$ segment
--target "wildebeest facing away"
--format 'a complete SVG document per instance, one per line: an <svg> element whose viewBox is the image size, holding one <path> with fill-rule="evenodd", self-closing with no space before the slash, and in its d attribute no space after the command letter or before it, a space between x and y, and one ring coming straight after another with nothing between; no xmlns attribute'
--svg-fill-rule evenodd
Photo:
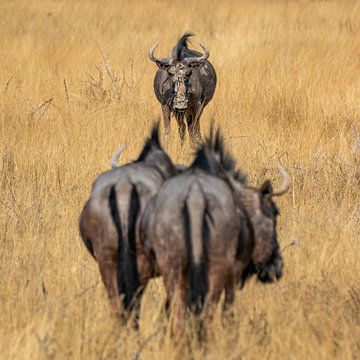
<svg viewBox="0 0 360 360"><path fill-rule="evenodd" d="M222 139L219 132L198 149L194 162L187 171L165 182L157 194L149 203L144 213L141 223L141 241L146 252L153 257L159 272L164 280L168 305L172 304L174 311L174 322L173 333L177 338L182 332L186 304L195 315L202 311L207 298L209 316L219 300L222 292L225 288L224 310L228 310L235 299L235 290L240 278L244 281L246 277L256 273L261 281L269 281L282 275L282 261L276 235L276 222L277 210L271 197L284 193L289 187L289 178L282 168L284 181L280 188L273 190L270 182L266 181L260 189L250 188L245 185L244 175L235 170L235 161L225 153Z"/></svg>
<svg viewBox="0 0 360 360"><path fill-rule="evenodd" d="M155 94L162 107L164 122L164 143L166 148L170 134L170 122L171 114L174 115L177 121L181 143L184 143L186 126L184 120L185 117L187 123L190 140L193 144L201 139L200 126L200 118L204 108L212 98L214 94L217 80L215 71L211 63L207 60L209 56L209 52L206 47L200 44L204 54L188 48L188 41L192 34L190 33L185 33L172 50L170 57L164 58L156 58L154 52L158 44L154 45L149 52L150 59L156 63L159 68L155 76L154 83Z"/></svg>
<svg viewBox="0 0 360 360"><path fill-rule="evenodd" d="M135 320L137 319L139 307L139 299L143 291L142 284L146 284L153 272L152 265L147 259L138 240L138 223L144 208L149 201L156 193L163 182L168 178L176 174L177 170L167 155L161 147L159 140L159 132L158 125L152 129L151 136L146 142L137 160L129 164L114 168L98 176L93 185L91 195L81 214L79 224L81 236L86 246L98 263L103 282L113 309L117 315L121 315L122 319L126 320L132 309L136 312Z"/></svg>

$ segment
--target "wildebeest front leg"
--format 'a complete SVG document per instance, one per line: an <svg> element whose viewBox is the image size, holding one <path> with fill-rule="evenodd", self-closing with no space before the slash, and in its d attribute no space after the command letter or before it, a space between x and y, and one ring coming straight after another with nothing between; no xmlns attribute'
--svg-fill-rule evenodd
<svg viewBox="0 0 360 360"><path fill-rule="evenodd" d="M190 141L192 145L195 145L201 141L200 120L201 115L203 111L203 106L201 106L198 110L197 112L192 114L187 117L187 122Z"/></svg>
<svg viewBox="0 0 360 360"><path fill-rule="evenodd" d="M176 116L176 119L178 124L179 138L180 136L181 145L183 145L185 140L186 124L185 126L184 118L181 116Z"/></svg>
<svg viewBox="0 0 360 360"><path fill-rule="evenodd" d="M132 326L135 330L139 330L139 323L141 304L142 297L146 287L149 281L153 275L153 267L151 263L148 259L146 255L143 251L141 247L137 247L137 261L138 271L140 279L140 288L138 288L133 300L132 310L133 314L132 322Z"/></svg>
<svg viewBox="0 0 360 360"><path fill-rule="evenodd" d="M167 105L162 105L162 109L164 122L164 134L163 141L165 150L168 146L169 139L170 135L171 128L170 126L171 112L170 107L166 104Z"/></svg>
<svg viewBox="0 0 360 360"><path fill-rule="evenodd" d="M214 269L210 274L209 272L209 285L208 304L207 315L210 322L213 320L214 313L217 305L219 303L222 291L224 289L226 281L225 276L225 274L222 274L218 269Z"/></svg>

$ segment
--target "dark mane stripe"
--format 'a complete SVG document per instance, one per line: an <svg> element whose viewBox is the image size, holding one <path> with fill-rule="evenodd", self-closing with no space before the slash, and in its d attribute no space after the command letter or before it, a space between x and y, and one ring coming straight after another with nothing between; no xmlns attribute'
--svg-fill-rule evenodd
<svg viewBox="0 0 360 360"><path fill-rule="evenodd" d="M220 176L224 175L224 172L231 172L232 176L243 183L246 183L246 176L241 172L236 169L236 161L232 155L225 150L224 138L218 128L214 134L213 126L212 126L208 137L200 146L196 152L194 160L189 169L201 169L211 174Z"/></svg>
<svg viewBox="0 0 360 360"><path fill-rule="evenodd" d="M199 169L203 170L207 172L211 172L211 164L212 156L209 151L203 143L200 148L196 151L195 158L190 167L190 169ZM210 154L210 158L209 160L209 156Z"/></svg>
<svg viewBox="0 0 360 360"><path fill-rule="evenodd" d="M159 121L157 121L157 122L152 128L150 137L147 139L141 152L138 158L135 162L139 162L144 161L151 150L152 148L156 148L160 150L162 149L160 142L159 135Z"/></svg>

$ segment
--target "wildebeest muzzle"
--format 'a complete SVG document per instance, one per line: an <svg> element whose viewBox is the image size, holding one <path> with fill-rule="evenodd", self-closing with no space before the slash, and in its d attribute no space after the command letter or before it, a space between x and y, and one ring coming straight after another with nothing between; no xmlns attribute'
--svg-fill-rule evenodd
<svg viewBox="0 0 360 360"><path fill-rule="evenodd" d="M188 104L187 94L186 81L186 75L184 70L183 69L179 69L173 76L174 91L174 95L172 105L173 110L176 111L183 111L187 108Z"/></svg>

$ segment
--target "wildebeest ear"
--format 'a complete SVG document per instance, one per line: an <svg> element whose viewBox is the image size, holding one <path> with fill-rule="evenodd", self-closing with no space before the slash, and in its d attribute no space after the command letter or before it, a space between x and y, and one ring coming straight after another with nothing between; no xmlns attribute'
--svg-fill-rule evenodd
<svg viewBox="0 0 360 360"><path fill-rule="evenodd" d="M264 197L268 195L271 195L273 191L273 188L270 180L266 180L262 185L260 189L260 194Z"/></svg>

